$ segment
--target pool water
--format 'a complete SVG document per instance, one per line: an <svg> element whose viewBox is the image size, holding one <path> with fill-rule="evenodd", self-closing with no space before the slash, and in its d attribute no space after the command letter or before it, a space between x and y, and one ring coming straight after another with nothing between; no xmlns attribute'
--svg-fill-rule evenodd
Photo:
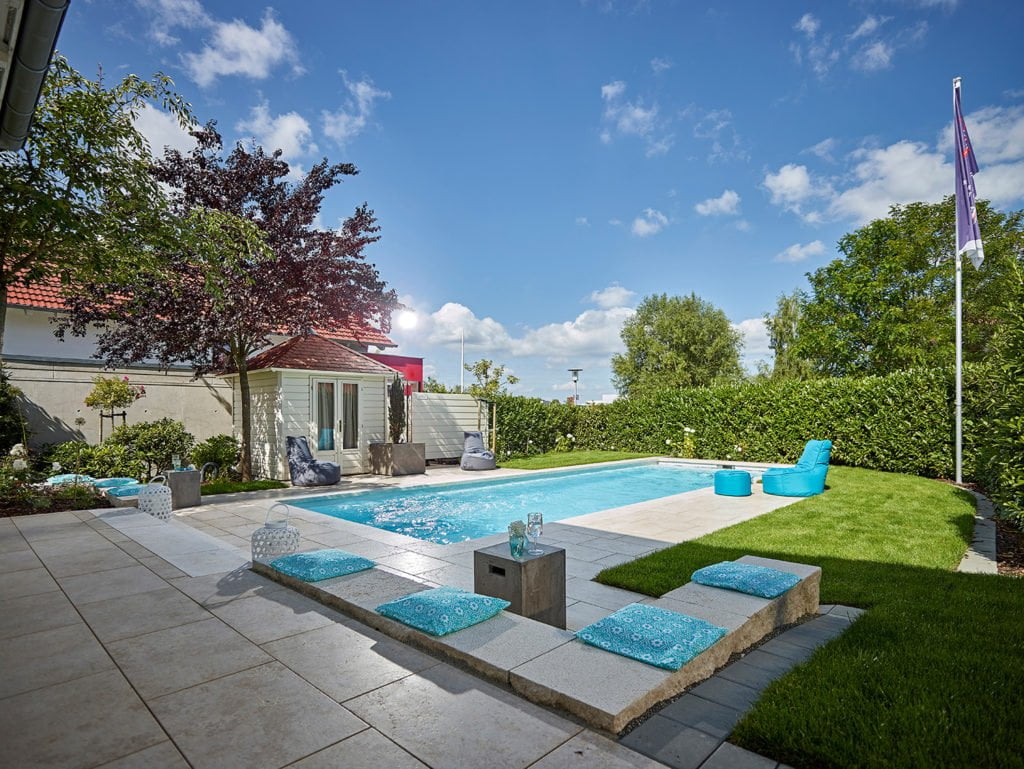
<svg viewBox="0 0 1024 769"><path fill-rule="evenodd" d="M525 520L529 512L541 512L548 522L682 493L712 486L713 472L666 463L650 464L578 469L525 477L519 476L488 481L393 489L354 494L322 496L289 502L296 507L442 544L465 541L506 531L510 521Z"/></svg>

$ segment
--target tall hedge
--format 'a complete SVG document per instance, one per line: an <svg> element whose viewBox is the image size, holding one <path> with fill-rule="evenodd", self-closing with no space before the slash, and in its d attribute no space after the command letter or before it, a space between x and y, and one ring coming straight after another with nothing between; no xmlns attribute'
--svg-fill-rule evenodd
<svg viewBox="0 0 1024 769"><path fill-rule="evenodd" d="M578 408L519 397L506 397L498 403L497 444L500 456L521 455L552 450L559 435L573 434L577 449L608 449L678 455L686 429L691 427L695 458L780 462L795 461L808 438L828 438L834 441L833 460L840 464L933 477L952 477L954 470L953 445L953 387L950 373L918 369L884 376L796 381L759 380L735 385L661 391L647 396L621 399L613 403ZM965 373L965 477L977 476L977 462L989 377L982 367L970 367Z"/></svg>

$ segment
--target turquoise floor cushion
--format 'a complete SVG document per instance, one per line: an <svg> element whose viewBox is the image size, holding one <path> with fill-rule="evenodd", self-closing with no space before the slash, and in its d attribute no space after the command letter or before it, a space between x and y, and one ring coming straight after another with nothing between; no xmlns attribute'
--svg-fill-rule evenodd
<svg viewBox="0 0 1024 769"><path fill-rule="evenodd" d="M92 483L93 487L100 490L130 485L138 485L138 481L134 478L122 477L112 477L97 480Z"/></svg>
<svg viewBox="0 0 1024 769"><path fill-rule="evenodd" d="M270 563L271 567L282 573L306 582L314 582L355 573L374 567L376 562L340 549L326 549L292 554L275 559Z"/></svg>
<svg viewBox="0 0 1024 769"><path fill-rule="evenodd" d="M511 605L508 601L451 587L440 587L414 593L376 607L378 613L435 636L443 636L472 626L495 616Z"/></svg>
<svg viewBox="0 0 1024 769"><path fill-rule="evenodd" d="M590 645L664 669L677 670L714 644L727 633L726 629L685 614L643 604L633 603L575 633L578 639Z"/></svg>
<svg viewBox="0 0 1024 769"><path fill-rule="evenodd" d="M795 574L757 565L726 561L702 568L692 574L691 581L704 585L728 589L764 598L774 598L784 593L799 582L800 578Z"/></svg>
<svg viewBox="0 0 1024 769"><path fill-rule="evenodd" d="M47 478L45 484L50 485L79 484L90 484L95 480L91 476L79 474L61 474Z"/></svg>
<svg viewBox="0 0 1024 769"><path fill-rule="evenodd" d="M104 491L107 495L119 498L137 496L142 488L146 488L144 484L133 483L133 484L117 486L104 489Z"/></svg>

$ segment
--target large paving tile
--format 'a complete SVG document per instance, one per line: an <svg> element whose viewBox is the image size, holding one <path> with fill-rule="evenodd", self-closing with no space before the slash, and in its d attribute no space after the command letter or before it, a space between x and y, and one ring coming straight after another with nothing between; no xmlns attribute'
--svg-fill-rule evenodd
<svg viewBox="0 0 1024 769"><path fill-rule="evenodd" d="M752 706L760 696L760 691L744 685L736 683L716 675L710 678L692 689L691 693L702 698L707 699L730 708L744 712Z"/></svg>
<svg viewBox="0 0 1024 769"><path fill-rule="evenodd" d="M662 764L629 749L591 731L583 731L533 765L529 769L661 769Z"/></svg>
<svg viewBox="0 0 1024 769"><path fill-rule="evenodd" d="M577 579L571 579L566 582L566 592L567 598L585 602L615 611L632 603L640 601L643 597L632 592L590 581Z"/></svg>
<svg viewBox="0 0 1024 769"><path fill-rule="evenodd" d="M119 596L144 593L162 589L168 586L166 582L141 565L76 576L61 578L60 585L75 605L104 600Z"/></svg>
<svg viewBox="0 0 1024 769"><path fill-rule="evenodd" d="M554 749L581 730L578 726L457 669L441 664L350 701L347 705L354 713L435 769L497 769L526 766Z"/></svg>
<svg viewBox="0 0 1024 769"><path fill-rule="evenodd" d="M172 742L166 741L153 746L104 764L96 769L189 769L189 766Z"/></svg>
<svg viewBox="0 0 1024 769"><path fill-rule="evenodd" d="M79 610L101 641L107 643L205 619L211 616L205 609L173 587L165 587L164 589L138 594L117 597L82 605Z"/></svg>
<svg viewBox="0 0 1024 769"><path fill-rule="evenodd" d="M584 601L577 601L567 606L567 620L566 618L567 629L577 631L611 614L612 610L590 604Z"/></svg>
<svg viewBox="0 0 1024 769"><path fill-rule="evenodd" d="M256 574L247 568L239 568L225 573L169 580L172 585L204 606L209 607L222 605L231 601L256 596L268 597L273 594L286 590L283 586Z"/></svg>
<svg viewBox="0 0 1024 769"><path fill-rule="evenodd" d="M26 547L26 549L4 553L0 553L0 574L17 571L42 568L43 565L34 552Z"/></svg>
<svg viewBox="0 0 1024 769"><path fill-rule="evenodd" d="M726 742L721 745L702 766L701 769L775 769L779 765L775 761Z"/></svg>
<svg viewBox="0 0 1024 769"><path fill-rule="evenodd" d="M106 548L67 553L57 556L43 556L46 566L53 576L59 578L92 573L139 565L136 559L129 555L113 544L109 544Z"/></svg>
<svg viewBox="0 0 1024 769"><path fill-rule="evenodd" d="M686 694L660 711L659 715L699 730L715 737L726 738L731 732L742 716L742 712L691 694Z"/></svg>
<svg viewBox="0 0 1024 769"><path fill-rule="evenodd" d="M113 662L84 623L80 623L6 639L0 642L0 670L5 671L0 678L0 697L6 697L97 673L114 667Z"/></svg>
<svg viewBox="0 0 1024 769"><path fill-rule="evenodd" d="M366 538L354 532L342 531L332 529L331 531L320 533L311 538L303 537L303 542L313 541L327 547L332 548L348 549L348 545L360 542L365 542Z"/></svg>
<svg viewBox="0 0 1024 769"><path fill-rule="evenodd" d="M422 573L418 575L421 579L428 580L437 584L469 590L473 590L475 585L473 569L444 562L445 566Z"/></svg>
<svg viewBox="0 0 1024 769"><path fill-rule="evenodd" d="M697 769L717 748L721 740L658 715L654 715L622 739L622 744L678 769Z"/></svg>
<svg viewBox="0 0 1024 769"><path fill-rule="evenodd" d="M342 702L437 664L437 660L404 644L392 640L364 626L330 625L266 644L264 649L305 679L337 701Z"/></svg>
<svg viewBox="0 0 1024 769"><path fill-rule="evenodd" d="M407 552L411 552L399 547L372 539L365 540L345 545L342 549L369 559L376 561Z"/></svg>
<svg viewBox="0 0 1024 769"><path fill-rule="evenodd" d="M255 643L260 644L343 621L344 617L312 600L287 590L270 595L247 598L210 608L213 613Z"/></svg>
<svg viewBox="0 0 1024 769"><path fill-rule="evenodd" d="M0 700L0 767L52 767L56 769L87 769L166 741L167 736L121 674L115 670L111 670Z"/></svg>
<svg viewBox="0 0 1024 769"><path fill-rule="evenodd" d="M0 638L7 638L69 625L81 622L81 617L63 593L59 590L37 595L33 595L0 601Z"/></svg>
<svg viewBox="0 0 1024 769"><path fill-rule="evenodd" d="M110 540L96 532L86 528L72 536L33 542L33 548L44 561L53 561L67 555L98 550L108 550L114 546Z"/></svg>
<svg viewBox="0 0 1024 769"><path fill-rule="evenodd" d="M425 765L393 742L372 728L365 730L300 761L290 766L289 769L428 769Z"/></svg>
<svg viewBox="0 0 1024 769"><path fill-rule="evenodd" d="M366 725L340 705L277 662L266 664L158 698L150 702L153 712L195 769L235 769L241 767L279 767L307 756L363 730Z"/></svg>
<svg viewBox="0 0 1024 769"><path fill-rule="evenodd" d="M446 561L411 551L405 551L398 554L375 559L379 565L388 566L402 572L415 575L442 568L449 565Z"/></svg>
<svg viewBox="0 0 1024 769"><path fill-rule="evenodd" d="M16 571L5 574L0 579L0 602L21 597L37 595L59 590L59 586L53 579L45 568L36 568Z"/></svg>
<svg viewBox="0 0 1024 769"><path fill-rule="evenodd" d="M213 679L271 661L270 657L249 641L216 618L212 618L170 628L108 644L108 649L128 679L147 700Z"/></svg>
<svg viewBox="0 0 1024 769"><path fill-rule="evenodd" d="M444 637L442 642L447 652L472 668L498 680L502 683L507 683L507 672L558 647L574 641L574 633L507 612L503 612L493 618Z"/></svg>

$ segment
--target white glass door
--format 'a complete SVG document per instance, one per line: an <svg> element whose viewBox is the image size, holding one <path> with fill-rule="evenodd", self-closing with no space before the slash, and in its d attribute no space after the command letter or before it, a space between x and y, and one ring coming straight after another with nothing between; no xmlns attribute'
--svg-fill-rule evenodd
<svg viewBox="0 0 1024 769"><path fill-rule="evenodd" d="M357 382L339 382L340 412L340 460L343 473L359 473L364 472L361 439L362 426L361 421L360 386Z"/></svg>
<svg viewBox="0 0 1024 769"><path fill-rule="evenodd" d="M313 380L313 405L314 444L313 449L318 460L337 462L337 455L339 439L338 432L339 421L338 414L338 388L336 380Z"/></svg>
<svg viewBox="0 0 1024 769"><path fill-rule="evenodd" d="M358 383L332 379L313 379L312 420L314 431L314 451L317 459L339 463L343 474L364 473L364 462L361 435L362 430L361 419L360 387Z"/></svg>

